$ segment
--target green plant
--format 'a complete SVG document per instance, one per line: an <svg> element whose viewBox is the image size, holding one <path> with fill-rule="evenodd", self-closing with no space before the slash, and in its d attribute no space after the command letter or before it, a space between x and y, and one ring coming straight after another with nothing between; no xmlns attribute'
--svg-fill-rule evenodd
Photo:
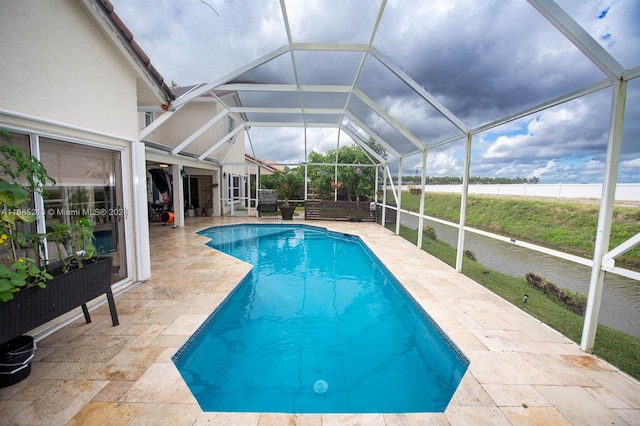
<svg viewBox="0 0 640 426"><path fill-rule="evenodd" d="M476 257L472 250L464 250L463 254L468 258L473 261L476 261Z"/></svg>
<svg viewBox="0 0 640 426"><path fill-rule="evenodd" d="M55 185L55 180L49 176L44 166L39 160L23 150L13 145L1 145L0 150L1 159L0 168L0 251L4 257L0 260L0 301L5 302L12 300L16 291L33 286L46 287L46 282L58 274L82 267L95 258L97 254L93 242L94 236L93 231L94 223L89 219L82 217L72 223L62 223L54 224L51 231L44 234L33 232L33 222L37 219L36 210L32 207L31 198L32 194L43 193L47 184ZM44 243L45 239L56 244L58 248L58 258L56 264L51 264L44 256Z"/></svg>
<svg viewBox="0 0 640 426"><path fill-rule="evenodd" d="M33 286L46 287L45 282L52 277L41 262L42 244L42 235L29 231L31 223L36 220L35 210L29 205L31 193L41 193L47 183L55 184L55 180L48 175L42 163L37 159L18 147L10 145L1 145L0 152L2 159L0 166L0 252L6 255L0 264L0 301L8 301L13 299L13 294L23 288ZM37 259L26 255L32 252Z"/></svg>
<svg viewBox="0 0 640 426"><path fill-rule="evenodd" d="M538 244L588 258L593 254L598 217L598 205L588 202L577 202L553 200L539 200L520 197L477 195L470 195L468 199L466 225L471 227ZM610 248L616 247L640 231L640 208L617 206L613 217ZM461 195L427 192L425 196L424 214L455 223L459 222ZM636 247L616 260L616 264L629 269L640 270L640 247ZM410 211L419 212L420 196L404 192L402 196L402 207Z"/></svg>
<svg viewBox="0 0 640 426"><path fill-rule="evenodd" d="M308 172L309 185L321 199L334 199L334 190L341 187L341 192L347 200L355 201L372 200L377 187L382 183L375 181L376 173L369 155L360 147L356 145L347 145L335 150L330 150L323 154L311 150L308 156L308 162L317 165L308 165ZM382 157L386 158L385 149L372 138L366 143L370 149L376 152ZM335 163L340 164L349 164L355 166L334 166Z"/></svg>
<svg viewBox="0 0 640 426"><path fill-rule="evenodd" d="M203 196L203 200L204 208L207 209L211 209L212 207L212 197L213 185L208 185L205 190ZM252 184L255 185L255 183Z"/></svg>
<svg viewBox="0 0 640 426"><path fill-rule="evenodd" d="M73 269L81 268L89 261L96 257L97 252L93 243L94 236L93 232L94 222L86 218L81 218L72 224L62 223L54 224L51 232L47 233L46 237L57 245L57 251L58 257L56 265L63 274ZM65 253L70 253L69 257Z"/></svg>
<svg viewBox="0 0 640 426"><path fill-rule="evenodd" d="M280 172L276 172L272 175L263 178L262 184L265 189L276 189L278 193L278 198L282 200L285 207L289 207L289 200L299 198L301 197L304 185L303 182L303 178L294 170L286 170L284 173Z"/></svg>
<svg viewBox="0 0 640 426"><path fill-rule="evenodd" d="M432 240L436 240L437 238L436 230L433 227L426 225L424 226L423 227L423 233L424 237L428 238Z"/></svg>

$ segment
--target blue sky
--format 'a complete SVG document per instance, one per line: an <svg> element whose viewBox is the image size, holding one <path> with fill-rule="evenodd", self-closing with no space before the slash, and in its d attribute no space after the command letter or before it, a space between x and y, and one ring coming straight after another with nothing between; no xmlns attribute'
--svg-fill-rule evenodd
<svg viewBox="0 0 640 426"><path fill-rule="evenodd" d="M388 0L373 44L465 123L473 128L606 78L603 74L552 26L525 0L462 1L444 0ZM116 10L165 79L184 86L214 80L287 43L279 1L181 0L112 0ZM572 182L593 183L602 181L611 103L611 89L606 89L474 136L471 173L484 176L539 177L542 183ZM285 0L294 41L367 43L380 3L372 0ZM627 69L640 66L640 2L636 0L557 0L558 4ZM412 91L371 63L357 84L374 100L401 120L401 124L429 144L451 134L455 129ZM253 128L250 135L257 157L288 163L304 160L304 131L294 128ZM640 78L629 83L619 182L640 182ZM427 171L431 175L463 175L464 144L459 142L429 151ZM353 57L343 61L322 60L304 69L304 78L326 80L353 68ZM319 151L335 148L338 136L336 129L315 129L307 133L309 148ZM410 175L421 165L421 155L406 159L403 169ZM264 72L278 72L275 65ZM342 132L341 144L349 140Z"/></svg>

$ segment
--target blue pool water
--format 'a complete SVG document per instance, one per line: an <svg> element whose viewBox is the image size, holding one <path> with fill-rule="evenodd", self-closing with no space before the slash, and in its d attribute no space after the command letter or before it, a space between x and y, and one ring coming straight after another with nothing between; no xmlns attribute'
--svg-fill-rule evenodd
<svg viewBox="0 0 640 426"><path fill-rule="evenodd" d="M304 225L236 225L210 228L199 233L212 239L208 245L252 264L254 268L172 359L204 411L318 413L442 412L446 408L469 363L424 311L420 308L359 238Z"/></svg>

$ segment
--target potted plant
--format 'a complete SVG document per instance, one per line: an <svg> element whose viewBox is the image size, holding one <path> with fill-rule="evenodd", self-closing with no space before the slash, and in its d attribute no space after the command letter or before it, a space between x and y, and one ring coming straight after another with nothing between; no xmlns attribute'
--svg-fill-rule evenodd
<svg viewBox="0 0 640 426"><path fill-rule="evenodd" d="M205 193L204 196L204 202L205 212L204 210L205 216L209 217L213 216L212 197L212 191L213 185L211 185Z"/></svg>
<svg viewBox="0 0 640 426"><path fill-rule="evenodd" d="M297 174L287 169L284 173L276 173L276 188L278 192L278 198L284 201L280 207L281 215L283 220L292 220L296 205L290 205L290 200L299 197L302 190L303 185L302 181Z"/></svg>
<svg viewBox="0 0 640 426"><path fill-rule="evenodd" d="M362 220L362 218L361 218L356 215L350 214L352 215L348 215L347 219L351 222L361 222Z"/></svg>
<svg viewBox="0 0 640 426"><path fill-rule="evenodd" d="M35 258L23 255L23 248L30 246L33 250L28 253L41 253L40 241L42 236L27 231L29 224L35 221L37 217L34 210L28 205L31 192L41 192L47 183L55 184L55 180L50 177L41 163L16 146L4 145L0 147L2 158L0 164L0 251L5 255L0 264L0 302L6 302L13 299L14 293L29 286L45 287L45 282L53 277ZM26 188L19 182L26 182ZM11 180L4 179L8 176Z"/></svg>
<svg viewBox="0 0 640 426"><path fill-rule="evenodd" d="M55 184L55 180L49 176L41 162L21 149L10 145L1 145L0 151L0 279L0 344L8 343L22 334L82 305L85 321L91 322L86 303L103 294L107 294L113 325L119 325L111 288L112 257L99 257L93 245L93 222L87 218L79 218L73 222L56 224L45 235L30 231L30 224L36 220L35 209L30 208L31 193L41 193L47 184ZM51 254L57 245L57 258L45 259L45 242Z"/></svg>
<svg viewBox="0 0 640 426"><path fill-rule="evenodd" d="M203 215L203 208L199 207L196 207L195 210L195 216L200 217Z"/></svg>
<svg viewBox="0 0 640 426"><path fill-rule="evenodd" d="M188 204L187 207L187 216L190 217L194 217L195 215L195 209L193 205L194 204Z"/></svg>
<svg viewBox="0 0 640 426"><path fill-rule="evenodd" d="M210 202L207 202L205 205L205 216L211 217L212 215L213 217L213 209Z"/></svg>

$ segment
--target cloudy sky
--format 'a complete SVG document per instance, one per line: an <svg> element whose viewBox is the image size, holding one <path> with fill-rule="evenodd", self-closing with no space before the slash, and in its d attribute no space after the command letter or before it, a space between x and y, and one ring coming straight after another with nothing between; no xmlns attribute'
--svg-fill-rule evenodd
<svg viewBox="0 0 640 426"><path fill-rule="evenodd" d="M442 0L388 0L372 45L399 67L460 120L472 129L605 79L605 75L524 0L464 1ZM288 43L282 11L278 0L111 0L117 12L167 81L183 86L218 81L242 66ZM602 181L611 103L610 87L473 136L471 175L540 178L541 183L574 182L593 183ZM379 8L378 0L285 0L293 42L368 43ZM429 146L460 133L453 125L371 55L366 60L355 86ZM556 0L561 6L626 69L640 66L640 2L636 0ZM350 52L295 52L299 80L308 84L352 84L363 54ZM285 164L304 160L304 130L300 128L253 128L249 134L256 156ZM640 78L629 83L619 182L640 182ZM429 150L427 167L429 176L463 175L464 140ZM307 130L308 149L321 152L351 141L343 131L316 128ZM252 73L251 79L292 82L291 56L285 55ZM348 109L383 137L393 138L393 129L362 102L352 99ZM421 155L406 158L403 170L412 175L421 164ZM313 101L335 103L337 98ZM402 149L413 150L408 142Z"/></svg>

